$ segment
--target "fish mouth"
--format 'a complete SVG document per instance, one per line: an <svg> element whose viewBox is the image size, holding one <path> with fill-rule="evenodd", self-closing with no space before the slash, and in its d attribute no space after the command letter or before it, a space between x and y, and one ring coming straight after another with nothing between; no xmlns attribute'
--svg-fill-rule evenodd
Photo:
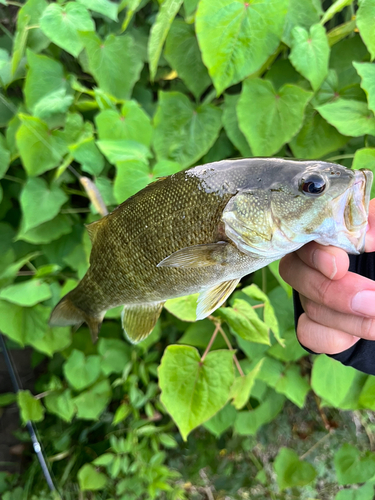
<svg viewBox="0 0 375 500"><path fill-rule="evenodd" d="M368 220L368 212L373 174L370 170L366 169L354 170L354 177L351 189L348 190L342 215L345 229L347 244L345 249L349 253L357 254L365 251L365 239ZM341 212L342 203L338 203L339 211ZM335 220L341 220L339 218Z"/></svg>

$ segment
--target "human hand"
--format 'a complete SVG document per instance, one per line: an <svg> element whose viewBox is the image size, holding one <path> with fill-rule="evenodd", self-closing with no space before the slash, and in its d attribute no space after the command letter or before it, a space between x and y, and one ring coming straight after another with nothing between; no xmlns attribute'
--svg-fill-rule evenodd
<svg viewBox="0 0 375 500"><path fill-rule="evenodd" d="M348 271L349 263L349 258L345 251L332 246L323 246L312 241L295 252L284 257L280 263L280 273L284 280L299 292L302 305L305 313L300 316L297 327L297 336L302 345L317 353L336 354L349 348L361 338L369 340L375 340L375 281ZM375 198L370 202L369 213L369 228L366 234L366 241L365 252L375 252Z"/></svg>

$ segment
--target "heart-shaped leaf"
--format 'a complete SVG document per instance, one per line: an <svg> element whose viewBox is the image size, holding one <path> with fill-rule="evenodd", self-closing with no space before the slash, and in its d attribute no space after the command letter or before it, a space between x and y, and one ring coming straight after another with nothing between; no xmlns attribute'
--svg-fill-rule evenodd
<svg viewBox="0 0 375 500"><path fill-rule="evenodd" d="M45 180L41 178L29 178L24 186L20 197L20 201L23 214L22 229L25 232L41 224L54 218L59 212L61 207L68 199L65 193L54 183L49 187Z"/></svg>
<svg viewBox="0 0 375 500"><path fill-rule="evenodd" d="M95 26L88 11L84 6L77 2L68 2L63 7L56 3L51 3L44 12L40 20L40 27L44 34L54 43L76 57L77 57L83 48L83 44L79 36L78 31L95 31Z"/></svg>
<svg viewBox="0 0 375 500"><path fill-rule="evenodd" d="M214 83L218 95L222 93L226 88L238 82L259 69L276 49L282 35L288 4L287 0L259 0L248 2L241 0L200 0L196 16L196 31L203 60Z"/></svg>
<svg viewBox="0 0 375 500"><path fill-rule="evenodd" d="M221 110L213 105L207 104L203 104L195 107L185 94L177 92L159 92L159 104L154 119L155 130L153 143L158 159L169 159L175 161L180 164L182 168L188 167L198 160L211 148L218 136L222 125L221 120Z"/></svg>
<svg viewBox="0 0 375 500"><path fill-rule="evenodd" d="M298 132L302 125L304 117L304 110L312 94L295 85L285 84L277 93L270 81L258 79L249 79L244 82L242 93L237 106L237 114L240 127L250 145L254 155L259 156L270 156L275 153Z"/></svg>
<svg viewBox="0 0 375 500"><path fill-rule="evenodd" d="M86 357L83 352L74 349L64 365L64 373L70 385L77 390L81 390L90 385L99 377L101 371L100 364L100 356L95 355Z"/></svg>
<svg viewBox="0 0 375 500"><path fill-rule="evenodd" d="M209 353L203 361L195 347L172 345L165 350L159 370L159 383L161 390L161 401L176 423L184 440L193 429L210 418L224 406L228 400L230 389L234 379L233 360L233 352L226 350L219 350Z"/></svg>

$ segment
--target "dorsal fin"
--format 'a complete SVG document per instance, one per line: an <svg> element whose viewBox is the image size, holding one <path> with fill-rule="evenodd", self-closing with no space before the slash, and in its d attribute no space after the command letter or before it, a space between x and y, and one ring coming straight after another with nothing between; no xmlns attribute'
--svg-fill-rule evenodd
<svg viewBox="0 0 375 500"><path fill-rule="evenodd" d="M87 224L85 226L87 230L92 244L94 243L98 229L100 228L100 224L102 220L101 218L100 220L92 222L93 223Z"/></svg>

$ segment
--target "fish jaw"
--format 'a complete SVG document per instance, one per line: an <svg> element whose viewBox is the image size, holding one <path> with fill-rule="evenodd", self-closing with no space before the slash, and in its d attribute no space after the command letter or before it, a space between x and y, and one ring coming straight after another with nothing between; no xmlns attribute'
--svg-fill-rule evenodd
<svg viewBox="0 0 375 500"><path fill-rule="evenodd" d="M335 222L334 232L330 234L322 233L322 237L314 239L316 242L326 246L331 245L341 248L350 254L359 254L364 252L365 248L365 238L366 234L371 187L373 179L373 174L370 170L364 169L354 171L354 177L350 187L339 197L332 201L332 217Z"/></svg>

